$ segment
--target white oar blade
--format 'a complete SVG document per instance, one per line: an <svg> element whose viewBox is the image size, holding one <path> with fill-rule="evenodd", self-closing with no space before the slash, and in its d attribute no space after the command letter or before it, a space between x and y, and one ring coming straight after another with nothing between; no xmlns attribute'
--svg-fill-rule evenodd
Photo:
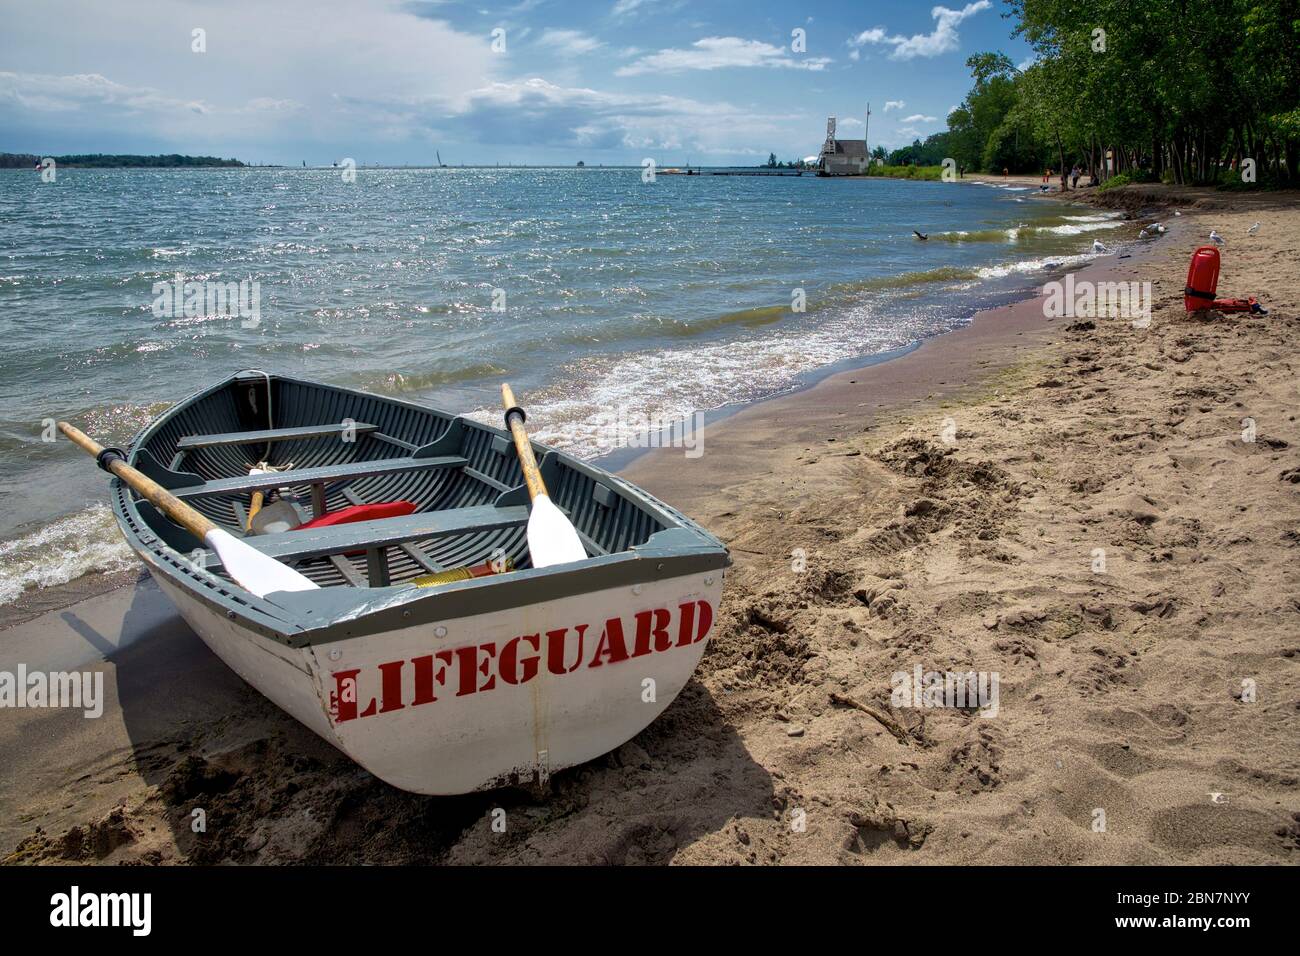
<svg viewBox="0 0 1300 956"><path fill-rule="evenodd" d="M205 536L206 543L219 557L228 574L244 588L259 597L278 591L301 591L314 589L319 586L305 576L277 560L262 553L222 529L213 529Z"/></svg>
<svg viewBox="0 0 1300 956"><path fill-rule="evenodd" d="M537 495L533 500L527 530L527 538L533 567L538 568L584 560L588 555L573 525L558 507L545 495Z"/></svg>

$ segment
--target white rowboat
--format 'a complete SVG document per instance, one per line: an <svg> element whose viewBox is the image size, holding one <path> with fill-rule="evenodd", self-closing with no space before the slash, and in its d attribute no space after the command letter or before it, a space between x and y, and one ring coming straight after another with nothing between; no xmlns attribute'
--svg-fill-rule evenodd
<svg viewBox="0 0 1300 956"><path fill-rule="evenodd" d="M543 783L550 774L607 753L636 735L667 707L690 678L706 648L730 558L720 542L687 518L616 476L533 442L550 499L576 527L586 559L533 568L528 545L529 498L509 432L411 403L281 376L245 372L180 402L142 431L126 456L129 464L244 544L296 571L304 588L257 594L228 574L217 553L115 477L112 506L127 540L200 638L249 684L378 777L402 789L429 794L454 794L512 784ZM251 496L282 492L306 520L383 502L410 502L413 514L245 537ZM419 577L487 562L513 570L424 588L413 583ZM261 463L289 470L249 473Z"/></svg>

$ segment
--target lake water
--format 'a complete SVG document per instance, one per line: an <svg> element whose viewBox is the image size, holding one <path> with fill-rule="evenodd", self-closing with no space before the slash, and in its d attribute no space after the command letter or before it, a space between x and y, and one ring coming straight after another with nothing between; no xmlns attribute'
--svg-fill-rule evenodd
<svg viewBox="0 0 1300 956"><path fill-rule="evenodd" d="M1125 234L1118 219L997 186L803 177L660 176L644 183L641 169L361 169L349 183L338 169L62 170L51 184L29 170L0 173L0 604L29 587L60 583L94 568L130 567L132 560L109 517L104 475L66 442L41 442L43 420L67 417L104 443L124 444L167 405L240 368L258 368L386 393L496 420L499 383L508 378L528 410L534 437L589 457L613 450L609 414L670 418L757 399L796 387L833 364L897 348L962 324L978 309L1015 297L1056 271L1089 259L1092 240ZM181 281L258 284L257 320L200 309L157 314L155 283Z"/></svg>

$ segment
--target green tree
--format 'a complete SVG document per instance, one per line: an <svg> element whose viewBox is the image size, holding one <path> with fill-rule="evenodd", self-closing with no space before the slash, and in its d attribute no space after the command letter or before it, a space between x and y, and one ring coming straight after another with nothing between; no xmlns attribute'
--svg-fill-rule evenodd
<svg viewBox="0 0 1300 956"><path fill-rule="evenodd" d="M1095 0L1085 4L1061 0L1007 0L1018 24L1015 31L1033 45L1038 61L1019 87L1036 130L1051 140L1056 152L1083 154L1095 169L1108 151L1114 156L1115 171L1141 177L1162 177L1178 183L1242 182L1236 169L1244 159L1255 159L1262 180L1296 184L1300 145L1300 8L1294 0Z"/></svg>

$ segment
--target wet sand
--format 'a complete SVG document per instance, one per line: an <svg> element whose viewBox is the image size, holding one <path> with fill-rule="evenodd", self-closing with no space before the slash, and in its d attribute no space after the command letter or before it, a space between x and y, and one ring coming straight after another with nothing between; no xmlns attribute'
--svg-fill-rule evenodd
<svg viewBox="0 0 1300 956"><path fill-rule="evenodd" d="M548 795L506 791L448 799L415 797L378 782L250 689L202 646L148 579L45 614L0 634L0 666L90 667L105 674L106 712L97 720L69 711L0 710L0 850L10 862L891 863L1293 863L1300 835L1300 642L1300 473L1296 336L1300 333L1300 203L1278 193L1240 213L1220 208L1222 193L1192 193L1174 231L1131 260L1101 259L1075 279L1149 278L1157 305L1150 329L1119 319L1047 319L1038 299L994 311L895 360L831 376L808 390L749 407L708 427L701 459L663 448L634 461L623 473L719 533L736 558L709 650L693 682L655 724L615 753L554 777ZM999 713L894 706L891 676L922 669L999 674ZM1188 255L1212 227L1228 238L1220 295L1260 294L1272 315L1187 317L1181 299ZM508 811L505 835L488 826L495 807ZM193 810L205 811L207 832L194 833Z"/></svg>

